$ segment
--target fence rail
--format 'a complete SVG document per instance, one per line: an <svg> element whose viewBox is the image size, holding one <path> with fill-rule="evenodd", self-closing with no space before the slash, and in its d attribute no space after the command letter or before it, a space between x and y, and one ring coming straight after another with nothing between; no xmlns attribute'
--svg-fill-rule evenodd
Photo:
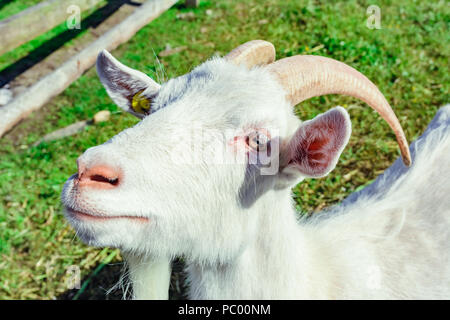
<svg viewBox="0 0 450 320"><path fill-rule="evenodd" d="M93 7L104 0L48 0L40 3L4 20L0 21L0 55L13 49L52 29L66 20L68 16L68 8L73 5L77 6L81 12Z"/></svg>
<svg viewBox="0 0 450 320"><path fill-rule="evenodd" d="M91 43L79 53L72 57L51 73L42 78L16 97L10 102L0 108L0 137L32 112L40 108L53 97L60 93L95 63L98 53L103 49L113 50L121 44L127 41L139 30L167 10L177 2L177 0L148 0L138 7L127 17L123 21L116 25L103 35ZM64 2L67 8L68 3L83 2L87 3L90 1L63 0L45 1L47 2ZM38 5L24 11L32 12ZM92 7L97 0L91 0L89 5ZM67 14L64 10L63 18L67 18ZM12 17L3 22L12 21ZM39 20L44 19L39 16Z"/></svg>

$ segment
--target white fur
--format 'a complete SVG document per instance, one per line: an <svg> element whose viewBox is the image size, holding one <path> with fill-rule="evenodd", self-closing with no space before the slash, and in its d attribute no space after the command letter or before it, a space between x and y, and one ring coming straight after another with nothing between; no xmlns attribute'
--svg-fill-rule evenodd
<svg viewBox="0 0 450 320"><path fill-rule="evenodd" d="M129 271L128 275L133 285L133 298L141 300L168 300L169 296L168 288L170 284L171 267L170 263L170 259L163 257L156 259L155 258L146 256L142 257L124 252L124 257L127 263Z"/></svg>
<svg viewBox="0 0 450 320"><path fill-rule="evenodd" d="M304 178L299 173L282 171L273 176L263 176L245 163L217 164L202 160L192 164L188 158L194 153L188 140L193 126L198 124L215 146L224 147L224 141L213 132L257 126L277 128L281 144L280 153L286 152L286 145L301 124L284 98L283 89L264 68L246 69L217 58L204 63L189 74L169 81L162 85L152 104L154 112L132 128L125 130L104 144L87 150L79 159L90 166L100 164L121 167L123 178L118 188L106 190L76 189L73 176L66 184L62 196L64 205L81 211L115 216L124 214L148 217L151 221L144 224L125 219L108 220L101 222L82 221L67 215L80 238L90 245L118 247L128 254L158 258L182 256L186 259L190 290L189 297L193 299L271 299L410 298L448 298L450 294L449 228L450 224L450 106L441 109L435 126L412 146L413 166L406 170L399 160L371 186L351 196L340 205L308 219L297 220L290 188Z"/></svg>

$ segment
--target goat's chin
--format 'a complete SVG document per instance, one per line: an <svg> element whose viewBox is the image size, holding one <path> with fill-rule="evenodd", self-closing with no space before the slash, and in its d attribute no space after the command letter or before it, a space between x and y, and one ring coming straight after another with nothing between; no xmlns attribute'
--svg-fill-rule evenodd
<svg viewBox="0 0 450 320"><path fill-rule="evenodd" d="M123 249L136 247L138 241L151 231L150 229L152 224L150 219L137 217L119 216L110 218L106 217L98 217L82 212L75 211L69 208L65 208L64 213L69 223L75 230L77 235L82 241L88 245L98 247L109 247Z"/></svg>

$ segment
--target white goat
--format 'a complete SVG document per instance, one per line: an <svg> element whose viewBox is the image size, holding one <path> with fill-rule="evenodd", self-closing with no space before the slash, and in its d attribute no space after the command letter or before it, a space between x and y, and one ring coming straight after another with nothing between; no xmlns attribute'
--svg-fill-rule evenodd
<svg viewBox="0 0 450 320"><path fill-rule="evenodd" d="M91 245L121 248L130 265L135 297L140 298L166 298L170 273L170 260L176 256L185 256L191 299L247 299L286 298L290 299L391 298L450 298L450 196L450 107L443 108L422 137L411 148L414 163L408 168L411 163L408 145L397 119L383 96L369 80L351 67L331 59L315 56L296 56L274 62L274 47L269 43L257 40L242 45L223 58L212 58L188 74L171 80L160 86L144 74L124 66L105 51L98 56L97 71L109 95L123 109L143 119L135 127L125 130L102 145L88 149L78 160L78 172L67 181L62 196L67 218L83 241ZM376 109L395 131L405 165L399 160L370 186L352 195L341 204L307 219L297 220L290 188L306 177L322 177L333 169L350 136L351 128L349 116L343 108L335 108L309 121L301 123L292 112L292 106L312 96L339 93L360 98ZM210 157L218 154L223 158L219 161Z"/></svg>

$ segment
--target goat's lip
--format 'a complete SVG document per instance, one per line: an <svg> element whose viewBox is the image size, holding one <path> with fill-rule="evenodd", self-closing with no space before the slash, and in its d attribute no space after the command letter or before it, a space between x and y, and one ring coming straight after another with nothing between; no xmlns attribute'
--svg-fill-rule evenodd
<svg viewBox="0 0 450 320"><path fill-rule="evenodd" d="M141 222L148 222L150 218L144 217L134 216L124 215L110 216L100 215L96 215L84 212L67 207L65 209L68 215L77 219L85 220L98 221L103 221L115 219L124 219L135 220Z"/></svg>

